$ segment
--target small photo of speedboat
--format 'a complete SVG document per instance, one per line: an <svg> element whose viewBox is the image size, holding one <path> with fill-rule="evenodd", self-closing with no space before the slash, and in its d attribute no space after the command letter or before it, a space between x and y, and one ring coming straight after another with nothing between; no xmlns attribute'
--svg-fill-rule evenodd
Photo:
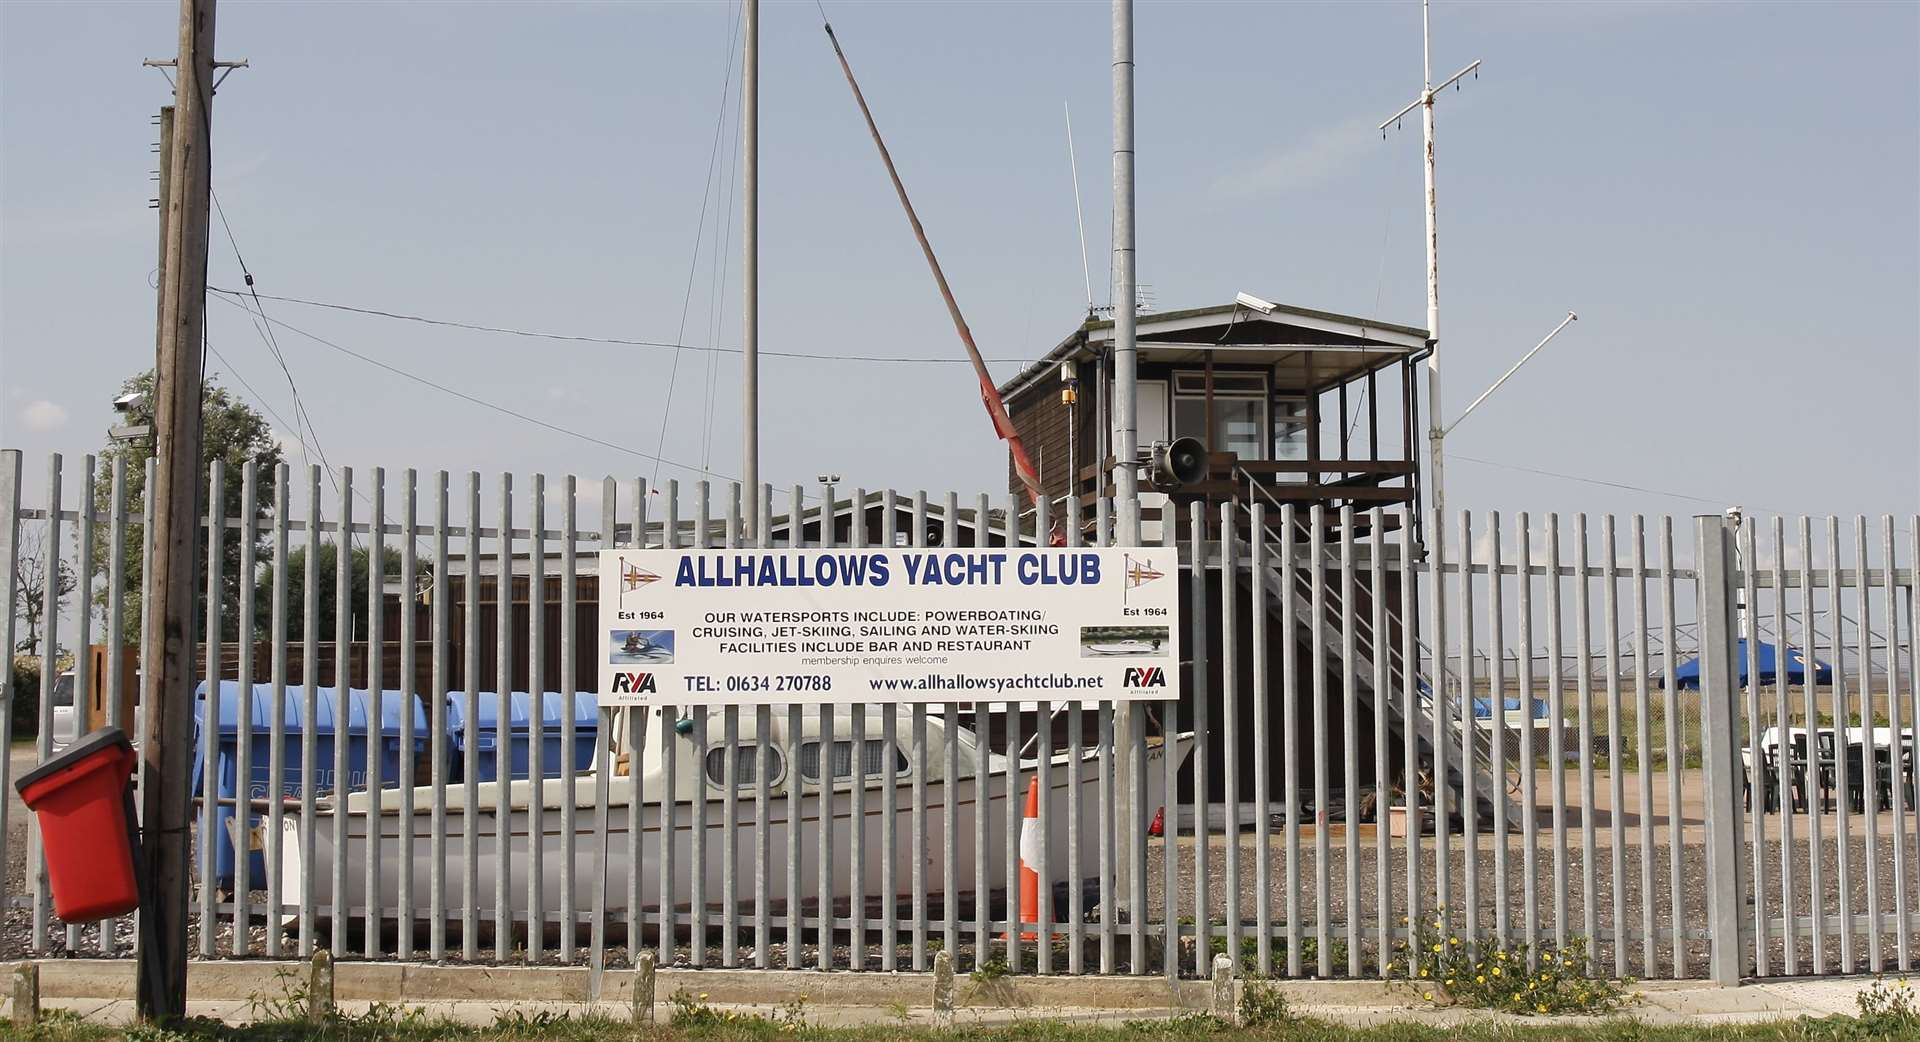
<svg viewBox="0 0 1920 1042"><path fill-rule="evenodd" d="M1081 657L1139 657L1150 658L1167 656L1170 645L1170 628L1163 626L1092 626L1080 628Z"/></svg>
<svg viewBox="0 0 1920 1042"><path fill-rule="evenodd" d="M637 663L668 664L674 661L674 632L670 630L613 630L608 634L609 664L630 664Z"/></svg>

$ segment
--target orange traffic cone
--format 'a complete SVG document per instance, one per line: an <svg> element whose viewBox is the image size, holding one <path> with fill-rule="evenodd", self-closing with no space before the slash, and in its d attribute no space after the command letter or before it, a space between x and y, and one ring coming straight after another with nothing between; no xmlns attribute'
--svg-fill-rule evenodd
<svg viewBox="0 0 1920 1042"><path fill-rule="evenodd" d="M1019 842L1020 901L1019 906L1019 923L1038 923L1040 919L1039 897L1040 879L1035 866L1040 858L1042 846L1045 841L1039 819L1039 794L1037 777L1030 780ZM1021 935L1022 940L1037 940L1037 933L1025 930Z"/></svg>

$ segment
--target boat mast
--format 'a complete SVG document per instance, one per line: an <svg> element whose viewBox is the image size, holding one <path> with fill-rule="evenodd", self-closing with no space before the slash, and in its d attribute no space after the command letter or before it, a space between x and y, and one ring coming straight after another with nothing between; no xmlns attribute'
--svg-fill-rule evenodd
<svg viewBox="0 0 1920 1042"><path fill-rule="evenodd" d="M1114 383L1113 431L1119 541L1125 547L1139 544L1139 506L1137 486L1137 374L1136 325L1134 101L1133 0L1112 0L1112 182L1113 204L1112 284Z"/></svg>
<svg viewBox="0 0 1920 1042"><path fill-rule="evenodd" d="M1140 545L1140 514L1137 484L1137 395L1134 148L1134 41L1132 0L1112 0L1112 103L1113 285L1114 401L1113 432L1119 545L1132 547ZM1144 824L1134 757L1141 720L1133 702L1122 702L1115 713L1116 779L1120 817L1115 906L1137 916L1145 904L1144 881L1137 872L1136 857ZM1136 933L1134 956L1136 966L1145 955Z"/></svg>
<svg viewBox="0 0 1920 1042"><path fill-rule="evenodd" d="M742 280L743 290L742 337L743 352L742 363L742 482L750 507L742 512L743 531L749 539L755 538L761 492L759 469L758 307L758 234L758 66L759 0L743 0L742 163L743 201Z"/></svg>

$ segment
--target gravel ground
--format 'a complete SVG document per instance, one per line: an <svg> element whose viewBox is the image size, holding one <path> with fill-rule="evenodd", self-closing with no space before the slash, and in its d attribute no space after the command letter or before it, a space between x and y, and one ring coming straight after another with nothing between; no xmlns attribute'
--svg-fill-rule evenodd
<svg viewBox="0 0 1920 1042"><path fill-rule="evenodd" d="M1646 889L1636 826L1616 849L1604 821L1599 823L1590 887L1578 827L1573 827L1564 869L1557 873L1551 832L1543 828L1530 875L1519 835L1510 838L1504 892L1511 936L1523 940L1525 884L1531 874L1539 905L1537 931L1544 942L1553 943L1557 908L1566 908L1568 936L1594 935L1593 953L1602 970L1651 980L1675 975L1673 857L1663 821L1652 850L1652 888ZM1302 938L1314 937L1319 894L1315 842L1303 834L1298 862L1291 863L1278 829L1264 858L1251 834L1240 837L1237 862L1241 914L1252 924L1262 903L1257 868L1263 860L1272 874L1265 902L1282 971L1289 895L1298 892ZM1863 918L1846 964L1837 925L1842 896L1835 817L1823 816L1820 854L1822 907L1831 920L1816 967L1814 938L1802 935L1794 944L1792 972L1862 972L1875 968ZM1679 853L1683 972L1689 976L1703 975L1706 965L1706 856L1701 829L1687 827ZM1872 883L1882 912L1890 916L1897 908L1896 861L1905 860L1905 909L1920 917L1920 851L1911 832L1897 860L1890 815L1881 815ZM1366 828L1361 839L1356 896L1362 973L1377 972L1379 875L1373 834ZM1164 842L1152 840L1147 849L1147 969L1159 971L1167 894ZM10 790L5 862L9 896L26 895L28 832L24 808ZM1185 835L1175 842L1174 919L1189 932L1198 915L1193 838ZM1483 836L1476 856L1478 923L1489 937L1496 928L1501 888L1492 843ZM1329 836L1327 909L1330 934L1338 939L1348 928L1345 839ZM1780 815L1769 815L1763 879L1750 891L1761 895L1766 916L1779 917L1785 908L1780 859ZM1793 914L1808 927L1811 865L1806 839L1811 818L1792 815L1795 836L1788 865L1793 884ZM1865 917L1870 894L1863 820L1854 816L1849 846L1846 911ZM1224 924L1228 846L1225 835L1208 837L1208 920ZM18 958L31 952L31 913L22 901L0 921L0 959ZM1398 928L1406 911L1407 861L1397 841L1388 859L1388 925ZM1457 833L1451 845L1449 903L1458 918L1465 913L1465 853ZM1434 840L1423 839L1418 868L1424 909L1434 908ZM963 907L956 960L963 973L976 967L970 907ZM1630 932L1623 951L1613 945L1615 852L1620 858L1618 900ZM1767 946L1765 974L1787 973L1787 941L1774 936ZM1130 969L1131 940L1124 924L1116 934L1115 969ZM750 915L743 923L737 965L754 965ZM608 949L608 966L631 965L617 931ZM56 921L49 930L49 955L67 952L65 930ZM88 927L75 954L97 955L100 932ZM1097 928L1090 926L1084 965L1099 968ZM217 951L232 951L231 922L223 920L214 936ZM260 921L249 930L252 953L264 953L267 927ZM1190 974L1197 964L1190 935L1181 939L1180 961ZM708 965L724 964L718 928L704 954ZM1893 930L1880 937L1883 965L1896 965ZM878 937L862 948L866 967L881 968ZM1056 938L1052 967L1063 971L1069 966L1063 938ZM833 966L852 965L851 946L835 944ZM1586 930L1584 909L1590 889L1599 929ZM769 948L771 965L785 965L786 946L778 940ZM33 758L31 747L12 749L16 772ZM575 962L585 964L588 930L581 925ZM691 965L691 951L683 933L674 962ZM1641 938L1649 920L1657 936L1650 959ZM803 945L801 965L818 965L818 948ZM911 945L895 948L900 967L911 966ZM936 912L929 947L938 946L943 931ZM549 939L544 961L558 963L556 937ZM1920 929L1909 929L1909 941L1920 958ZM1003 944L994 943L988 958L1008 958ZM198 950L198 923L190 926L190 950ZM1032 968L1032 944L1026 944L1020 962ZM1303 972L1314 973L1314 953L1307 950ZM415 944L424 950L428 931L417 928ZM1749 843L1743 867L1751 873L1753 844ZM449 930L449 947L458 953L457 931ZM290 935L282 947L291 954L298 944ZM482 937L483 953L491 956L491 937ZM356 928L351 948L365 945ZM997 895L989 912L1003 915ZM1348 954L1336 939L1334 957ZM122 955L128 924L121 923Z"/></svg>
<svg viewBox="0 0 1920 1042"><path fill-rule="evenodd" d="M1620 903L1631 935L1623 950L1615 950L1610 923L1615 922L1613 847L1596 847L1591 890L1598 925L1592 952L1601 971L1644 979L1668 978L1676 973L1670 847L1653 847L1653 888L1645 890L1639 845L1620 847ZM1569 937L1586 935L1587 863L1578 847L1567 851L1564 902L1560 901L1551 846L1537 853L1538 934L1545 945L1554 943L1557 906L1565 905ZM1698 977L1707 968L1705 849L1691 842L1680 849L1683 972ZM1363 847L1357 866L1361 973L1377 973L1378 864L1372 847ZM1335 976L1346 975L1348 912L1345 850L1336 840L1328 860L1327 916ZM1208 960L1195 960L1191 933L1197 910L1192 842L1176 845L1175 924L1183 929L1178 960L1189 975ZM1297 867L1305 975L1316 975L1317 863L1312 843L1303 840ZM1269 861L1272 879L1266 900L1278 973L1284 970L1290 868L1283 845L1276 843ZM1164 846L1149 846L1147 968L1159 971L1165 919ZM1249 952L1260 905L1257 847L1248 836L1239 846L1240 895ZM1478 857L1478 920L1484 935L1491 937L1497 926L1499 881L1492 847L1484 843ZM1506 887L1510 937L1524 941L1524 863L1518 843L1509 847ZM1218 835L1209 844L1209 919L1223 929L1227 843ZM0 958L17 958L30 952L31 911L11 908L0 931ZM1863 916L1869 895L1864 837L1852 837L1848 893L1850 912ZM1397 852L1389 857L1387 922L1397 928L1405 912L1406 862ZM1840 901L1838 852L1830 837L1822 847L1822 884L1828 916L1838 917ZM1893 843L1882 836L1876 878L1883 913L1895 910ZM1803 838L1793 846L1794 912L1806 923L1809 863ZM1777 838L1767 844L1767 915L1777 918L1783 907ZM1455 923L1464 923L1466 858L1456 839L1450 869ZM962 908L957 961L963 973L976 968L970 908ZM1908 839L1907 909L1920 912L1920 853ZM1823 938L1824 972L1846 972L1837 926ZM14 893L24 893L25 843L8 842L8 865ZM1435 907L1431 838L1420 863L1423 908ZM1851 970L1871 970L1871 947L1864 926L1854 939ZM1815 972L1813 939L1804 936L1795 944L1795 973ZM743 917L737 965L754 965L751 917ZM1786 972L1784 939L1775 937L1768 944L1768 974ZM1131 939L1124 925L1116 935L1116 969L1130 969ZM1090 924L1083 956L1089 970L1100 966L1097 928ZM723 965L722 937L716 927L704 952L708 966ZM76 954L97 955L99 933L93 926L82 932ZM222 920L214 940L219 953L232 951L231 922ZM1063 923L1054 945L1053 969L1068 969ZM608 966L631 965L620 936L608 950ZM49 930L49 954L67 951L63 929L56 921ZM264 954L267 928L259 922L249 931L252 953ZM1890 929L1881 937L1884 966L1896 964L1895 942ZM882 967L876 935L862 950L869 969ZM843 942L834 946L833 966L851 966L852 947ZM1640 937L1649 917L1657 934L1650 961ZM580 927L574 963L585 964L588 931ZM692 965L691 950L683 932L674 963ZM786 946L777 940L769 950L772 966L786 964ZM809 944L802 947L801 965L818 965L818 948ZM550 937L543 961L557 964L557 937ZM936 917L928 947L938 948L944 931ZM895 949L900 967L911 965L911 946ZM988 958L1009 959L1003 944L995 941ZM351 949L362 950L364 934L350 930ZM491 961L491 937L481 937L483 961ZM1032 969L1031 944L1019 954L1023 968ZM459 962L457 931L449 930L449 945ZM197 921L190 930L189 947L198 950ZM414 943L423 950L428 936L421 926ZM295 953L297 940L288 934L283 951ZM525 958L518 942L514 962Z"/></svg>

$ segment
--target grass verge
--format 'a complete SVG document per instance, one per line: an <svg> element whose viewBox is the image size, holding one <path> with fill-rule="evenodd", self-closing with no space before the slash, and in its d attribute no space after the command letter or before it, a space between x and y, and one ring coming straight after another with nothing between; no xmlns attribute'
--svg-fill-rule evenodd
<svg viewBox="0 0 1920 1042"><path fill-rule="evenodd" d="M1036 1018L1005 1026L939 1029L903 1024L828 1029L795 1022L790 1012L725 1016L696 1016L654 1026L636 1025L624 1020L543 1013L506 1015L488 1027L457 1024L390 1007L317 1025L298 1020L265 1020L237 1028L205 1020L188 1020L168 1029L145 1027L116 1029L87 1024L70 1015L54 1014L29 1031L0 1025L0 1040L31 1042L369 1042L599 1042L782 1042L796 1038L822 1042L1200 1042L1225 1035L1278 1042L1711 1042L1862 1042L1869 1039L1920 1039L1920 1019L1882 1020L1842 1017L1751 1025L1649 1026L1626 1020L1518 1023L1492 1020L1445 1027L1400 1023L1353 1029L1293 1015L1242 1028L1201 1013L1167 1020L1139 1020L1108 1028Z"/></svg>

